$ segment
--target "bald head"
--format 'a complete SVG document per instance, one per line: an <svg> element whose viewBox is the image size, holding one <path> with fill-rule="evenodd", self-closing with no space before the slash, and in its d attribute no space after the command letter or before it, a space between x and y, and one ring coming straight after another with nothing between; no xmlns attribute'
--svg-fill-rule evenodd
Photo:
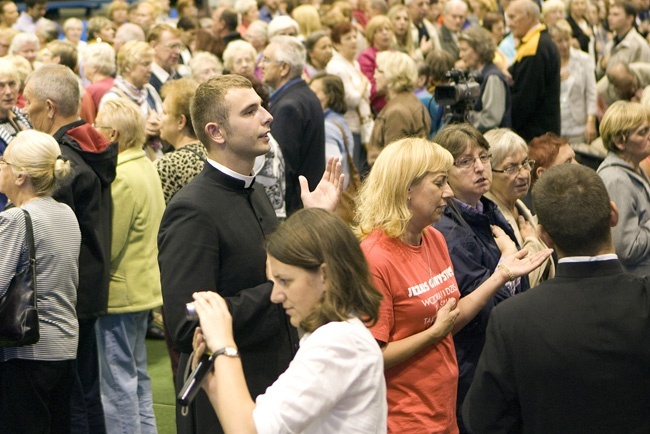
<svg viewBox="0 0 650 434"><path fill-rule="evenodd" d="M514 37L520 39L524 37L526 33L540 22L540 10L537 4L530 0L515 0L507 7L506 12L507 23Z"/></svg>
<svg viewBox="0 0 650 434"><path fill-rule="evenodd" d="M638 89L638 81L637 76L633 73L628 64L624 63L617 63L608 67L606 72L607 78L611 85L616 89L620 96L620 99L625 100L631 100Z"/></svg>

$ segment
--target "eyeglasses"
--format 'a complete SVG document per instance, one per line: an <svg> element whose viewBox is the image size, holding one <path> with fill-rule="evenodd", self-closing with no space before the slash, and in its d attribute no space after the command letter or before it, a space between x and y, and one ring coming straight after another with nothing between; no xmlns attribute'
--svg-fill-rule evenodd
<svg viewBox="0 0 650 434"><path fill-rule="evenodd" d="M522 168L532 172L535 162L535 160L526 159L520 164L514 164L509 166L504 169L500 170L496 169L492 169L492 172L499 173L504 173L511 176L519 174Z"/></svg>
<svg viewBox="0 0 650 434"><path fill-rule="evenodd" d="M93 127L96 129L112 129L112 127L110 126L101 125L94 123L93 122Z"/></svg>
<svg viewBox="0 0 650 434"><path fill-rule="evenodd" d="M6 165L11 166L12 164L5 160L6 159L2 156L0 156L0 165Z"/></svg>
<svg viewBox="0 0 650 434"><path fill-rule="evenodd" d="M274 60L271 59L267 57L262 57L261 62L262 64L275 63L285 63L284 61Z"/></svg>
<svg viewBox="0 0 650 434"><path fill-rule="evenodd" d="M184 47L185 46L181 43L174 43L170 44L162 44L169 49L173 50L175 49L182 50Z"/></svg>
<svg viewBox="0 0 650 434"><path fill-rule="evenodd" d="M454 166L460 169L468 169L474 166L477 159L484 165L489 164L493 154L482 154L477 157L464 157L459 159L454 162Z"/></svg>

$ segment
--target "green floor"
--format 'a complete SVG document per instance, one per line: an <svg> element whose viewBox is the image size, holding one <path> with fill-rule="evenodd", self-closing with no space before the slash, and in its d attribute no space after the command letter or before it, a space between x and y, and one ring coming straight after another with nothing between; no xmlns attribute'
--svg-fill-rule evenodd
<svg viewBox="0 0 650 434"><path fill-rule="evenodd" d="M176 434L175 419L175 409L174 405L175 399L170 363L164 340L147 340L148 371L152 381L152 389L154 405L154 409L158 430L158 434Z"/></svg>

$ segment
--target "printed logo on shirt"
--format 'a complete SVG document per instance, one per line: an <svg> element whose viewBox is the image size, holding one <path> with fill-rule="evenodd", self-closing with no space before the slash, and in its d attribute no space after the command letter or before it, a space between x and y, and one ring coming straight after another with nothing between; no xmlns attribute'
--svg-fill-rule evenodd
<svg viewBox="0 0 650 434"><path fill-rule="evenodd" d="M428 280L416 285L412 286L408 288L408 298L421 295L427 292L444 282L445 282L454 276L454 272L451 266L450 266L444 270L437 275L433 276Z"/></svg>

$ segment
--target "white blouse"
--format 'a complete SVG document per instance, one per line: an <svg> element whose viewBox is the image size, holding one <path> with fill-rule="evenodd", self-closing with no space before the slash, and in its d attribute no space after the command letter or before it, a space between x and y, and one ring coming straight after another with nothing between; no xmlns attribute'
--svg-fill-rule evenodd
<svg viewBox="0 0 650 434"><path fill-rule="evenodd" d="M320 327L312 333L305 334L300 341L300 349L288 368L264 394L257 397L253 418L258 434L300 433L321 434L342 433L376 434L387 433L387 404L382 353L376 341L363 323L357 317L344 322L331 322Z"/></svg>

